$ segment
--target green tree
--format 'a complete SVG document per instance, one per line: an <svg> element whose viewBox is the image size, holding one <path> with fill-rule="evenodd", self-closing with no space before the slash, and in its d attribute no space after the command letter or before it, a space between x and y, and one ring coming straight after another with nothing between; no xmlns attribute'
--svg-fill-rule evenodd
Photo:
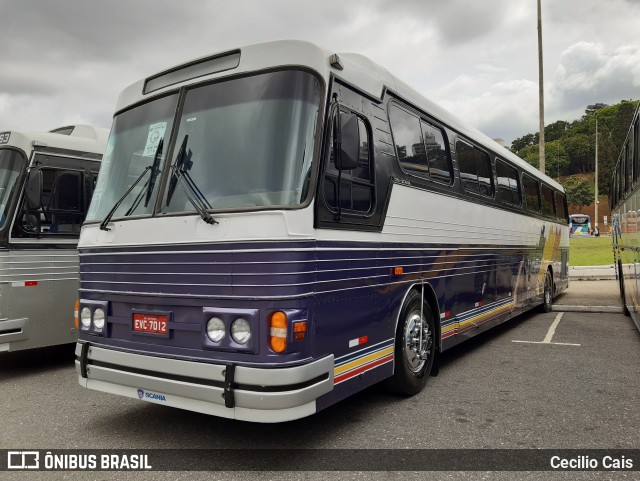
<svg viewBox="0 0 640 481"><path fill-rule="evenodd" d="M562 185L565 189L568 204L577 207L579 212L581 212L584 206L589 206L594 200L594 191L590 183L586 180L575 176L571 176L565 180Z"/></svg>
<svg viewBox="0 0 640 481"><path fill-rule="evenodd" d="M611 114L611 108L603 109L603 116L599 110L598 117L598 144L599 149L598 170L599 175L598 184L599 192L603 194L609 194L610 192L612 173L621 151L629 131L630 126L636 108L637 102L627 101L623 101L615 106Z"/></svg>
<svg viewBox="0 0 640 481"><path fill-rule="evenodd" d="M570 175L595 171L595 154L596 118L593 112L586 112L581 118L570 122L560 120L545 126L547 171L551 176L564 175ZM637 103L637 101L622 101L618 104L604 107L598 110L598 184L599 192L603 194L610 193L611 176L629 128ZM513 141L511 150L533 166L538 167L539 136L537 132L527 134Z"/></svg>
<svg viewBox="0 0 640 481"><path fill-rule="evenodd" d="M595 164L595 137L584 134L577 134L562 139L562 145L570 161L569 170L569 174L593 172Z"/></svg>

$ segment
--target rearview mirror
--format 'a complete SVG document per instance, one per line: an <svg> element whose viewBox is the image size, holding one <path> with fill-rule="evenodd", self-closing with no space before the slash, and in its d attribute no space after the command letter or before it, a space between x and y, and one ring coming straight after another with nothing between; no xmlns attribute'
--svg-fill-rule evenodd
<svg viewBox="0 0 640 481"><path fill-rule="evenodd" d="M34 170L30 172L26 189L26 197L27 209L30 211L39 209L41 205L41 196L43 185L43 175L41 170Z"/></svg>
<svg viewBox="0 0 640 481"><path fill-rule="evenodd" d="M338 170L350 170L358 167L359 150L360 148L358 118L355 114L340 112L341 132L341 139L340 150L338 153L338 161L336 166Z"/></svg>

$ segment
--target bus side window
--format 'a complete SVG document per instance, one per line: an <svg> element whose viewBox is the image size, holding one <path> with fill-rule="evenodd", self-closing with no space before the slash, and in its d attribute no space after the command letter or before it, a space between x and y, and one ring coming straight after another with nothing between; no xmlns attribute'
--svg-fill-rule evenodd
<svg viewBox="0 0 640 481"><path fill-rule="evenodd" d="M500 159L496 159L497 192L498 200L504 203L515 205L520 205L521 201L520 186L519 186L517 170L510 166Z"/></svg>
<svg viewBox="0 0 640 481"><path fill-rule="evenodd" d="M525 201L528 211L533 212L540 212L541 208L540 196L539 189L539 185L537 181L531 177L526 174L523 174L523 183L525 194Z"/></svg>
<svg viewBox="0 0 640 481"><path fill-rule="evenodd" d="M470 192L479 193L477 165L474 156L474 148L463 142L458 141L456 144L457 159L462 185L465 190Z"/></svg>
<svg viewBox="0 0 640 481"><path fill-rule="evenodd" d="M476 160L478 175L479 190L481 195L488 197L493 197L493 177L490 159L486 153L475 148L474 156Z"/></svg>
<svg viewBox="0 0 640 481"><path fill-rule="evenodd" d="M555 196L556 216L557 219L563 222L567 222L567 214L565 208L565 196L559 192L555 192Z"/></svg>
<svg viewBox="0 0 640 481"><path fill-rule="evenodd" d="M463 142L458 141L456 144L456 149L461 181L464 189L487 197L493 197L494 192L492 168L490 159L487 153L469 145Z"/></svg>
<svg viewBox="0 0 640 481"><path fill-rule="evenodd" d="M426 156L429 168L429 173L431 180L446 184L451 184L452 177L451 170L451 161L447 147L447 143L444 134L442 130L421 120L421 125Z"/></svg>
<svg viewBox="0 0 640 481"><path fill-rule="evenodd" d="M549 217L554 217L556 216L553 190L546 185L542 185L541 189L542 195L542 206L543 214Z"/></svg>
<svg viewBox="0 0 640 481"><path fill-rule="evenodd" d="M340 194L341 208L358 212L370 212L374 203L374 180L370 151L371 142L368 128L362 118L358 117L359 140L360 144L358 163L358 167L342 172L340 182ZM325 196L327 204L332 208L337 208L338 172L335 165L333 142L329 149L330 155L325 176Z"/></svg>

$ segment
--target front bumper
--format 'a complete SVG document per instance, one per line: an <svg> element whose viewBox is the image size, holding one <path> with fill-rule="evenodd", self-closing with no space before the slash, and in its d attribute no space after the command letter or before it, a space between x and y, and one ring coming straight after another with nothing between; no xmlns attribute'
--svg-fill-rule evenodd
<svg viewBox="0 0 640 481"><path fill-rule="evenodd" d="M316 398L333 390L334 361L333 355L299 366L279 368L261 368L180 360L127 352L95 346L85 342L78 342L76 346L76 369L80 385L88 388L188 410L234 419L258 422L279 422L297 419L316 413Z"/></svg>

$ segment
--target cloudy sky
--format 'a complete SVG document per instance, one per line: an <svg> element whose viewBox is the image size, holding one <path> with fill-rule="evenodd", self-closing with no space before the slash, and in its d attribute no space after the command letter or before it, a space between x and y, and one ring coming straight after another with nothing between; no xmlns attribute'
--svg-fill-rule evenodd
<svg viewBox="0 0 640 481"><path fill-rule="evenodd" d="M118 93L130 83L171 66L204 55L250 43L289 38L310 40L337 52L358 52L371 58L420 91L492 137L509 141L538 129L536 0L233 0L125 0L0 0L0 130L45 130L71 123L86 123L109 128ZM542 0L543 17L546 123L579 118L587 104L640 98L640 0Z"/></svg>

